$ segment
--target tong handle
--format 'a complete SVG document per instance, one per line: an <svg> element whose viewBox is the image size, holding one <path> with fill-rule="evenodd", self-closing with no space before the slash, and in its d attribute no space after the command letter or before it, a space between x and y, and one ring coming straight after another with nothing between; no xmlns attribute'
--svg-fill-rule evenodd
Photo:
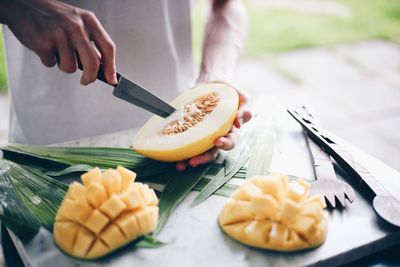
<svg viewBox="0 0 400 267"><path fill-rule="evenodd" d="M353 177L357 177L360 181L360 182L364 181L376 195L389 195L388 191L383 187L376 177L373 176L367 169L357 162L349 152L340 146L336 144L330 144L329 146L332 150L330 154L336 161L349 175Z"/></svg>
<svg viewBox="0 0 400 267"><path fill-rule="evenodd" d="M320 147L309 137L307 133L306 134L308 147L310 151L312 157L311 157L314 167L314 172L317 180L326 180L328 179L333 180L337 179L336 175L331 159L331 157Z"/></svg>
<svg viewBox="0 0 400 267"><path fill-rule="evenodd" d="M355 177L364 182L373 190L376 195L391 195L370 172L355 160L351 154L346 150L332 140L329 136L329 132L322 128L313 124L309 121L301 117L297 111L293 110L288 110L289 114L302 125L303 128L311 139L317 144L339 164L351 177Z"/></svg>
<svg viewBox="0 0 400 267"><path fill-rule="evenodd" d="M309 150L311 154L311 159L313 164L315 176L317 180L326 180L328 179L333 180L337 179L333 164L330 156L319 146L310 138L306 132L304 132L306 137L306 142L308 146ZM315 125L316 121L315 117L313 115L306 106L302 106L301 111L302 118L306 117L311 122Z"/></svg>

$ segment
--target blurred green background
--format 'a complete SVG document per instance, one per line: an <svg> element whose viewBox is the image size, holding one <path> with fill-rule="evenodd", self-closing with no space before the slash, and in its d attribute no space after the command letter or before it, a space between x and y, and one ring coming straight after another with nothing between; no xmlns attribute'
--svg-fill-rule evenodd
<svg viewBox="0 0 400 267"><path fill-rule="evenodd" d="M284 1L260 0L244 0L249 16L249 34L245 54L246 56L257 57L263 56L269 53L314 46L327 46L339 43L357 41L365 39L389 39L400 43L400 0L338 0L334 1L322 0L307 1L301 0ZM196 59L199 60L203 29L203 14L204 6L203 2L199 1L193 13L193 43Z"/></svg>
<svg viewBox="0 0 400 267"><path fill-rule="evenodd" d="M356 41L366 39L388 39L400 43L400 0L341 0L331 1L325 0L303 1L244 0L249 14L250 28L245 55L252 57L260 57L275 52L314 46L327 46L339 43ZM200 61L204 16L204 1L199 0L194 9L192 18L193 26L193 45L196 62ZM1 46L0 53L0 93L7 93L6 73L3 50Z"/></svg>

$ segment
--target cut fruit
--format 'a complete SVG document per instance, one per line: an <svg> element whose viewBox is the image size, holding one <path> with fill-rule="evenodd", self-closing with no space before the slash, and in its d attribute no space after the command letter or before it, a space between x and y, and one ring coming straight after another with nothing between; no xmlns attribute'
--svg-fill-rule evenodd
<svg viewBox="0 0 400 267"><path fill-rule="evenodd" d="M53 231L55 243L66 253L79 258L89 259L101 257L137 238L154 231L158 222L158 200L153 189L142 183L134 183L136 173L119 166L116 171L110 169L103 173L97 168L91 170L82 176L83 185L77 182L72 183L57 213Z"/></svg>
<svg viewBox="0 0 400 267"><path fill-rule="evenodd" d="M150 158L162 161L172 162L184 160L200 154L208 150L214 146L214 140L228 133L232 126L238 108L239 98L236 90L228 85L221 83L208 83L201 84L186 92L171 102L171 105L177 110L167 118L162 118L158 116L154 116L140 129L133 142L133 148L139 153Z"/></svg>
<svg viewBox="0 0 400 267"><path fill-rule="evenodd" d="M320 245L325 241L327 230L326 226L327 222L320 197L315 195L310 197L308 196L310 185L303 180L299 179L290 183L286 175L272 174L269 176L260 176L252 178L248 180L232 194L232 196L225 205L220 214L218 220L219 224L223 231L234 239L251 246L268 249L282 251L294 251L312 248Z"/></svg>

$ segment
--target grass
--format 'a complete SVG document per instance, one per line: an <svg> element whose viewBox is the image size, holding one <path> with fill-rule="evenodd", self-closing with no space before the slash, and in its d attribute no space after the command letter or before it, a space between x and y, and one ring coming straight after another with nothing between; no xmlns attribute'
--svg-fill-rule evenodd
<svg viewBox="0 0 400 267"><path fill-rule="evenodd" d="M337 0L336 2L348 7L352 12L352 18L329 15L311 14L306 14L283 8L278 8L266 7L249 0L245 0L245 4L247 8L249 16L249 35L245 55L253 57L259 57L274 52L279 52L293 49L316 46L328 46L340 43L357 41L367 39L386 39L399 42L400 38L400 4L398 0ZM193 44L196 60L199 59L200 52L203 20L201 12L198 10L204 7L200 5L194 10L193 17L193 25L194 29L193 38ZM293 0L293 5L297 2ZM263 2L259 0L256 2Z"/></svg>
<svg viewBox="0 0 400 267"><path fill-rule="evenodd" d="M6 68L4 52L3 45L3 38L2 31L0 31L0 94L4 94L7 93L7 81Z"/></svg>
<svg viewBox="0 0 400 267"><path fill-rule="evenodd" d="M348 7L352 12L351 18L330 15L312 14L306 14L283 8L273 8L260 5L261 1L244 0L249 16L249 35L245 55L253 57L260 57L275 52L279 52L293 49L316 46L330 46L339 43L350 42L368 39L386 39L400 44L400 5L399 0L336 0L335 2ZM192 14L193 32L193 49L196 62L200 63L204 20L203 15L204 1L199 1ZM6 93L7 89L6 73L2 45L2 36L0 36L0 93Z"/></svg>

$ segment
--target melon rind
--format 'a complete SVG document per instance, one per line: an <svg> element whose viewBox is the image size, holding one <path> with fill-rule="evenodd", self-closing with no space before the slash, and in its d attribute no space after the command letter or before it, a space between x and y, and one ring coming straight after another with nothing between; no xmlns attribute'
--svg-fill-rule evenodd
<svg viewBox="0 0 400 267"><path fill-rule="evenodd" d="M184 160L200 154L208 150L214 146L214 141L219 137L226 135L232 127L237 111L239 103L239 97L237 91L228 85L223 83L207 83L200 84L176 98L170 104L178 110L165 119L155 115L140 129L134 139L132 147L139 153L145 156L159 161L174 162ZM201 96L213 92L217 92L220 99L218 106L199 123L195 126L182 133L171 135L161 135L160 133L165 126L170 122L181 117L184 105Z"/></svg>

